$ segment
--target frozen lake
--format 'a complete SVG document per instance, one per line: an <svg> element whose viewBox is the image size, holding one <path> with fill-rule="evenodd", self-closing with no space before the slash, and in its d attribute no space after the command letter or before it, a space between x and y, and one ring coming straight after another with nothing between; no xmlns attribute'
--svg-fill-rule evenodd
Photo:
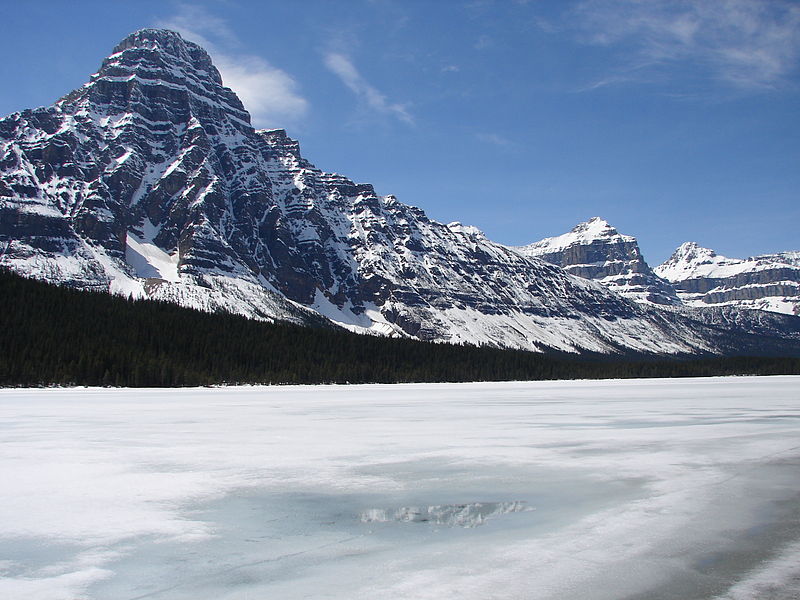
<svg viewBox="0 0 800 600"><path fill-rule="evenodd" d="M0 391L0 598L58 600L475 599L800 599L800 377L742 377L709 379L146 390L78 389Z"/></svg>

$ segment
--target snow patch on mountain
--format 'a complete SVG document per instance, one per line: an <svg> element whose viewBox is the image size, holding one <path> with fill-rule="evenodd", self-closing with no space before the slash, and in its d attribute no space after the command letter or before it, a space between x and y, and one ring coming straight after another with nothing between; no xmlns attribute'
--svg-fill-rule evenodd
<svg viewBox="0 0 800 600"><path fill-rule="evenodd" d="M170 254L158 246L153 241L158 234L160 228L153 225L149 219L145 219L140 235L129 231L126 238L126 252L125 257L127 262L134 270L137 276L145 279L156 278L171 282L180 282L179 269L179 259L177 249Z"/></svg>

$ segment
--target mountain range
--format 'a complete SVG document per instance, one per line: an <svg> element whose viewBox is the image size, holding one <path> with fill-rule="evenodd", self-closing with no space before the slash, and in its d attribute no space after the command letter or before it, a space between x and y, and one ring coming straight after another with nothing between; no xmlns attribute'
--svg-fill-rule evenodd
<svg viewBox="0 0 800 600"><path fill-rule="evenodd" d="M258 319L337 325L359 332L544 351L686 355L721 354L800 354L800 317L752 308L797 312L798 254L790 253L724 264L686 244L660 268L647 267L634 238L621 235L599 218L580 225L568 234L516 249L490 241L476 227L433 221L420 209L375 192L373 186L316 168L300 154L299 144L281 129L256 130L238 96L226 86L206 51L169 30L142 29L124 39L85 84L50 106L14 113L0 121L0 266L32 277L72 287L165 300L211 312L227 311Z"/></svg>
<svg viewBox="0 0 800 600"><path fill-rule="evenodd" d="M632 300L655 305L704 307L723 306L757 309L793 315L800 315L800 252L784 252L741 259L726 258L693 242L683 243L667 261L653 269L645 262L635 237L621 234L604 219L595 217L579 224L568 233L516 248L520 252L560 266L573 274L600 282L610 289Z"/></svg>
<svg viewBox="0 0 800 600"><path fill-rule="evenodd" d="M792 251L761 255L744 259L733 259L718 255L714 251L700 246L694 242L688 242L681 245L670 258L654 270L659 276L671 282L678 295L684 303L691 306L728 305L800 315L800 252Z"/></svg>

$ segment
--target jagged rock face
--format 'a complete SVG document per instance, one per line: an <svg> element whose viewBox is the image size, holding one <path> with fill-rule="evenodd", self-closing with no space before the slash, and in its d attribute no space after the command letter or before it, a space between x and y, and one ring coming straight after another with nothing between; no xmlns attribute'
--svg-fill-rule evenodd
<svg viewBox="0 0 800 600"><path fill-rule="evenodd" d="M87 84L50 107L16 113L0 121L0 264L22 273L63 284L168 300L207 310L228 310L254 317L306 321L323 315L351 329L434 339L542 349L679 353L714 352L730 343L732 332L687 314L658 311L632 303L600 285L490 241L474 228L432 221L424 212L341 176L320 171L301 156L298 143L281 130L255 131L237 96L224 85L205 51L170 31L142 29L124 40ZM765 325L777 342L800 345L800 321Z"/></svg>
<svg viewBox="0 0 800 600"><path fill-rule="evenodd" d="M0 237L5 243L1 261L23 272L64 284L174 300L208 309L228 308L258 316L302 319L306 313L265 286L252 255L240 252L242 239L251 238L272 205L270 183L265 173L262 148L236 95L224 86L206 51L170 31L144 30L125 38L86 85L61 99L53 106L14 114L0 121L0 167L3 183L0 200ZM155 267L147 260L153 254L159 259Z"/></svg>
<svg viewBox="0 0 800 600"><path fill-rule="evenodd" d="M668 260L656 268L656 272L673 283L679 295L686 304L694 306L723 305L760 309L789 314L800 315L800 252L786 252L756 256L745 259L733 259L718 255L714 251L700 246L694 242L688 242L681 245Z"/></svg>
<svg viewBox="0 0 800 600"><path fill-rule="evenodd" d="M680 301L671 285L656 275L647 264L641 254L636 238L621 234L606 221L597 216L580 224L564 235L548 238L532 244L514 248L526 256L536 257L561 267L571 274L596 281L627 298L637 301L661 305L679 305Z"/></svg>
<svg viewBox="0 0 800 600"><path fill-rule="evenodd" d="M498 338L517 346L530 347L538 343L569 348L560 338L541 342L546 333L544 322L562 319L581 330L580 320L587 318L608 321L637 318L637 308L542 262L529 260L485 238L479 230L454 223L447 226L430 219L419 209L398 202L393 196L378 197L371 185L355 183L339 175L320 172L301 157L297 142L288 138L283 130L257 132L268 146L268 171L277 208L270 235L285 240L276 286L292 300L312 306L342 323L433 340L496 342ZM596 344L588 328L583 343Z"/></svg>

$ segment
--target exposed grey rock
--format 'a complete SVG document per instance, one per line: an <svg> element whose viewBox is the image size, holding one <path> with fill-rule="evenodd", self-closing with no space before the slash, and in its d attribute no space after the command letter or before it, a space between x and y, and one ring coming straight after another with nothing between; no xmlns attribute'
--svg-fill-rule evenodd
<svg viewBox="0 0 800 600"><path fill-rule="evenodd" d="M21 273L72 286L163 299L207 310L227 310L258 318L279 318L303 322L322 314L351 329L420 338L527 348L682 354L736 351L767 335L776 347L800 349L800 320L786 318L757 329L740 320L734 330L684 312L658 310L629 301L598 284L566 273L563 269L489 241L475 228L435 222L419 209L377 194L373 187L319 170L302 157L298 143L281 130L255 131L238 97L225 86L205 51L170 31L146 29L128 36L85 85L50 107L16 113L0 121L0 263Z"/></svg>
<svg viewBox="0 0 800 600"><path fill-rule="evenodd" d="M656 269L659 274L672 282L679 295L686 304L693 306L723 305L762 309L790 314L800 314L800 252L786 252L762 255L745 259L734 259L721 256L712 250L700 246L694 242L687 242L679 247L671 257Z"/></svg>
<svg viewBox="0 0 800 600"><path fill-rule="evenodd" d="M670 283L657 276L646 263L639 248L636 238L621 234L606 221L597 216L588 221L581 223L564 235L548 238L532 244L514 248L526 256L536 257L561 267L573 275L597 281L625 297L636 301L662 305L677 305L681 303Z"/></svg>

